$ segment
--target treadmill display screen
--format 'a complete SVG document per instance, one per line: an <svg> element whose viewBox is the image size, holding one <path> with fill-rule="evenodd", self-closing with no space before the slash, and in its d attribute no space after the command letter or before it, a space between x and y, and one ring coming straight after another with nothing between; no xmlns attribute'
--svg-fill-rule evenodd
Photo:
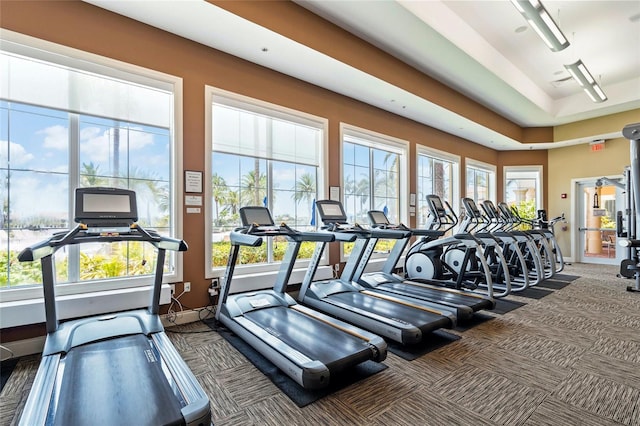
<svg viewBox="0 0 640 426"><path fill-rule="evenodd" d="M389 222L384 212L378 211L370 211L369 214L371 220L374 225L387 225L390 223Z"/></svg>
<svg viewBox="0 0 640 426"><path fill-rule="evenodd" d="M75 192L75 221L79 223L84 223L88 225L110 226L117 225L129 225L137 222L137 210L136 195L134 191L116 188L91 187L89 188L77 188Z"/></svg>
<svg viewBox="0 0 640 426"><path fill-rule="evenodd" d="M261 226L273 226L274 224L273 220L268 209L263 207L244 207L240 209L240 214L243 226L248 226L254 224Z"/></svg>
<svg viewBox="0 0 640 426"><path fill-rule="evenodd" d="M344 222L346 221L346 215L339 202L331 201L318 201L316 204L322 220L325 222L329 222L333 221Z"/></svg>
<svg viewBox="0 0 640 426"><path fill-rule="evenodd" d="M130 197L127 195L99 194L83 194L83 210L86 212L112 212L127 213L131 211L130 201Z"/></svg>

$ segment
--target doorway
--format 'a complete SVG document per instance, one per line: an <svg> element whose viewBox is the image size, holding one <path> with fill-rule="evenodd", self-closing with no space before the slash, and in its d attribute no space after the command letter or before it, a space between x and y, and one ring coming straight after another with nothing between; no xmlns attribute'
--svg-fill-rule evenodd
<svg viewBox="0 0 640 426"><path fill-rule="evenodd" d="M597 179L584 180L576 183L575 202L577 229L577 240L574 245L576 249L576 261L584 263L607 264L615 265L620 263L624 256L623 250L617 246L616 225L616 216L618 211L624 210L624 189L615 184L621 182L623 178L610 178L604 182Z"/></svg>

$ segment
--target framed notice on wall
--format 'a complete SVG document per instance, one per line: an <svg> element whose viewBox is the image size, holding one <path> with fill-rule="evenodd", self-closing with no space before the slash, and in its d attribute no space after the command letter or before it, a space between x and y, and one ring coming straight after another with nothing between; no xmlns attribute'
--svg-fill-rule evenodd
<svg viewBox="0 0 640 426"><path fill-rule="evenodd" d="M202 172L198 171L185 171L185 193L202 193Z"/></svg>

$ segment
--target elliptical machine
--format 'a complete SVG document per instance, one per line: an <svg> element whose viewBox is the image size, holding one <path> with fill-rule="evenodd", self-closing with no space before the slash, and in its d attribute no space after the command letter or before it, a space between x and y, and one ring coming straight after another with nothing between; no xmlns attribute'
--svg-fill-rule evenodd
<svg viewBox="0 0 640 426"><path fill-rule="evenodd" d="M525 290L529 285L529 274L525 259L514 236L499 229L499 225L482 213L473 199L464 197L462 201L464 215L460 225L460 231L471 233L482 241L489 264L492 269L494 278L494 287L500 283L512 292Z"/></svg>
<svg viewBox="0 0 640 426"><path fill-rule="evenodd" d="M450 236L444 236L458 224L458 218L448 202L442 200L439 196L433 194L426 197L429 211L426 228L434 233L422 236L410 247L405 258L404 268L407 279L419 282L424 281L454 288L481 292L492 298L506 296L509 291L504 291L498 294L494 294L492 273L482 248L482 243L472 235L467 233L454 234Z"/></svg>

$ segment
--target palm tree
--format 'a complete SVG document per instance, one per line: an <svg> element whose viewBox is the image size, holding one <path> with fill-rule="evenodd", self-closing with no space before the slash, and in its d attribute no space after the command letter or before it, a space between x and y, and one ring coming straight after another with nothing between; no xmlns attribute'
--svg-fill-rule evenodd
<svg viewBox="0 0 640 426"><path fill-rule="evenodd" d="M100 164L97 165L92 162L87 163L82 163L82 168L80 172L81 178L81 186L87 187L96 186L101 186L106 183L106 179L102 177L99 177L99 172Z"/></svg>
<svg viewBox="0 0 640 426"><path fill-rule="evenodd" d="M360 216L364 210L364 206L367 202L369 198L370 194L370 183L368 177L364 177L359 180L355 186L354 192L358 199L360 203L360 210L356 213L356 217Z"/></svg>
<svg viewBox="0 0 640 426"><path fill-rule="evenodd" d="M266 175L254 169L250 171L242 177L241 184L241 199L243 200L247 199L252 201L248 204L258 205L262 205L262 201L266 195L267 180Z"/></svg>
<svg viewBox="0 0 640 426"><path fill-rule="evenodd" d="M298 178L293 189L294 193L292 197L294 201L298 202L302 200L310 201L315 196L316 190L315 177L310 173L305 173Z"/></svg>
<svg viewBox="0 0 640 426"><path fill-rule="evenodd" d="M228 188L225 179L216 173L214 173L211 180L212 190L212 197L215 209L216 226L220 226L219 213L220 215L219 208L220 204L225 202L225 200L228 196L229 189Z"/></svg>
<svg viewBox="0 0 640 426"><path fill-rule="evenodd" d="M146 208L146 220L151 224L152 219L150 215L152 205L156 205L161 213L167 213L169 209L170 203L168 197L167 189L162 185L163 181L158 177L156 173L141 169L137 167L132 167L127 176L122 176L118 178L119 182L118 186L127 187L136 192L138 203L138 211L142 208ZM146 206L142 205L143 200L146 200Z"/></svg>

